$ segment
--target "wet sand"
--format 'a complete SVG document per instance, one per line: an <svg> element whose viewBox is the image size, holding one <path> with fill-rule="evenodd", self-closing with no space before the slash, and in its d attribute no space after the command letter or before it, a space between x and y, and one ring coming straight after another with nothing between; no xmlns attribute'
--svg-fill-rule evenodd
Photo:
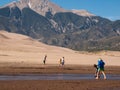
<svg viewBox="0 0 120 90"><path fill-rule="evenodd" d="M0 89L3 90L120 90L120 81L108 80L81 80L77 81L71 80L73 81L69 80L71 81L67 80L68 81L64 80L57 81L55 80L49 80L41 81L43 80L38 81L40 80L36 81L27 81L23 80L25 81L0 81Z"/></svg>
<svg viewBox="0 0 120 90"><path fill-rule="evenodd" d="M120 80L106 80L100 79L102 80L98 80L92 79L94 80L16 80L4 81L0 81L0 90L120 90ZM11 75L28 74L47 74L61 73L72 74L90 74L94 73L95 68L94 70L93 66L89 66L71 65L67 65L63 67L59 67L59 65L26 65L25 66L18 64L20 65L15 66L15 64L7 65L6 67L6 63L2 66L0 63L0 75ZM107 66L105 67L106 71L106 74L112 74L117 75L115 74L120 74L120 67L118 66Z"/></svg>
<svg viewBox="0 0 120 90"><path fill-rule="evenodd" d="M0 74L10 75L23 74L62 74L60 73L65 74L93 74L95 71L95 67L94 69L93 65L70 65L68 64L62 67L63 66L59 66L59 64L45 64L47 65L39 64L30 64L14 63L0 63ZM105 66L105 70L106 74L120 74L120 66Z"/></svg>

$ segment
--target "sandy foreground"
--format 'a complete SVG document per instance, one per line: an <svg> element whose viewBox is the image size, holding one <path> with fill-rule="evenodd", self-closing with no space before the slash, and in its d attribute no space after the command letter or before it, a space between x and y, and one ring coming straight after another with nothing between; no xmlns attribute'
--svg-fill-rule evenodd
<svg viewBox="0 0 120 90"><path fill-rule="evenodd" d="M120 81L110 81L112 80L106 81L101 81L103 80L97 81L93 80L89 80L73 81L75 80L71 81L65 81L61 80L63 81L4 81L0 82L0 86L1 90L120 90Z"/></svg>
<svg viewBox="0 0 120 90"><path fill-rule="evenodd" d="M106 63L105 70L106 74L119 74L120 76L120 52L110 51L104 51L92 53L84 52L79 52L64 48L54 46L46 45L30 38L29 37L17 34L5 32L6 31L0 31L0 75L10 75L29 74L51 74L58 73L79 74L94 74L95 70L93 67L93 64L97 63L98 58L102 58L105 62ZM0 90L120 90L120 80L17 80L19 81L13 80L9 80L11 81L0 81ZM63 67L59 67L59 60L64 56L65 58L65 66ZM43 65L43 59L46 54L47 56L47 60L46 65Z"/></svg>

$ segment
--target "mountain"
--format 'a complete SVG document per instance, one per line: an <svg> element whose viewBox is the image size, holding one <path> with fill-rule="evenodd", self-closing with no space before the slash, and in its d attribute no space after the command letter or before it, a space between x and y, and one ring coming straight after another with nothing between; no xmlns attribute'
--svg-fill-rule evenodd
<svg viewBox="0 0 120 90"><path fill-rule="evenodd" d="M11 8L16 7L17 7L21 10L26 7L30 8L41 15L45 16L46 12L51 12L54 16L55 13L62 12L71 12L75 13L79 15L86 16L92 16L94 15L85 10L66 10L55 4L51 2L49 1L51 0L19 0L16 2L14 2L7 5L8 6Z"/></svg>
<svg viewBox="0 0 120 90"><path fill-rule="evenodd" d="M66 10L56 5L48 0L19 0L21 1L14 2L0 8L0 30L5 30L9 32L19 33L22 34L27 35L38 40L47 44L65 47L77 50L85 50L90 51L103 50L120 50L120 20L115 21L111 21L105 18L100 17L90 13L85 10Z"/></svg>
<svg viewBox="0 0 120 90"><path fill-rule="evenodd" d="M79 10L73 9L69 11L71 12L81 16L96 16L94 14L90 13L86 10Z"/></svg>
<svg viewBox="0 0 120 90"><path fill-rule="evenodd" d="M12 8L13 7L17 7L22 10L22 9L26 7L30 8L36 12L44 16L45 16L46 12L50 11L53 15L54 14L57 12L62 12L66 11L62 8L53 3L52 3L48 0L21 0L16 2L15 2L8 5L8 6Z"/></svg>

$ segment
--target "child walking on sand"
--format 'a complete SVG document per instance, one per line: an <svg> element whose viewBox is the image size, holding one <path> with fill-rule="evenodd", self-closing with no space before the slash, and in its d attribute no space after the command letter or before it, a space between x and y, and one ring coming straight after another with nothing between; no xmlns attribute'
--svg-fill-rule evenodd
<svg viewBox="0 0 120 90"><path fill-rule="evenodd" d="M62 59L60 58L59 62L59 66L63 65L62 64Z"/></svg>
<svg viewBox="0 0 120 90"><path fill-rule="evenodd" d="M43 61L44 66L46 63L47 54L46 56L45 54Z"/></svg>
<svg viewBox="0 0 120 90"><path fill-rule="evenodd" d="M98 67L95 63L94 65L95 70L96 68L95 75L93 76L97 77Z"/></svg>

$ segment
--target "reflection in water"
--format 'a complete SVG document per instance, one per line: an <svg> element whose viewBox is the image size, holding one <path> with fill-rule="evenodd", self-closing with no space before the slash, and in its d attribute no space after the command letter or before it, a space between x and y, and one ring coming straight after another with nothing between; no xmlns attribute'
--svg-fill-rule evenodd
<svg viewBox="0 0 120 90"><path fill-rule="evenodd" d="M94 79L94 75L92 74L23 74L25 75L21 74L23 75L12 75L14 76L10 75L0 75L0 80L79 80L84 79L82 80L86 79L84 80ZM120 75L115 75L107 74L107 79L114 80L120 80ZM102 75L101 78L103 78Z"/></svg>

